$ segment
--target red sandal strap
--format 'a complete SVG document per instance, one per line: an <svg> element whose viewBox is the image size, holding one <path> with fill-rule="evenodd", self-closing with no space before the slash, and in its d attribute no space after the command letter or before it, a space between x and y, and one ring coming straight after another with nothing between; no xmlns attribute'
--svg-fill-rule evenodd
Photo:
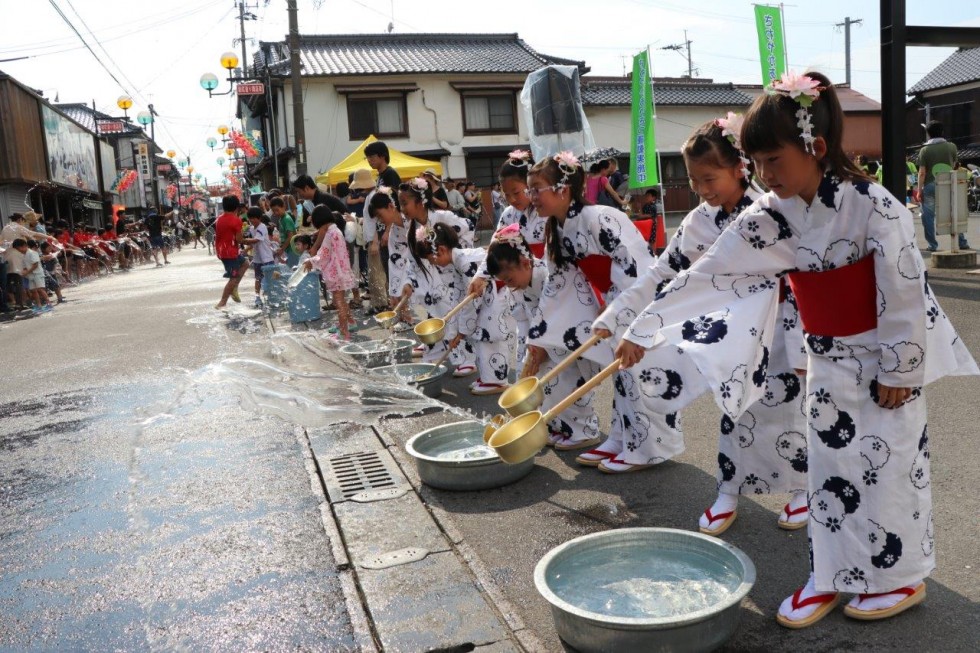
<svg viewBox="0 0 980 653"><path fill-rule="evenodd" d="M867 599L887 596L897 594L903 594L906 596L911 596L916 593L916 589L912 587L902 587L892 591L880 593L860 594L858 598L862 601Z"/></svg>
<svg viewBox="0 0 980 653"><path fill-rule="evenodd" d="M710 524L718 520L723 520L728 518L734 514L734 511L730 511L714 515L710 512L710 508L705 510L704 514L708 519Z"/></svg>
<svg viewBox="0 0 980 653"><path fill-rule="evenodd" d="M783 510L787 517L791 517L800 514L806 513L808 510L808 506L803 506L799 508L793 510L789 510L789 504L785 504Z"/></svg>
<svg viewBox="0 0 980 653"><path fill-rule="evenodd" d="M828 603L834 600L837 595L836 593L822 594L812 596L800 601L799 598L805 588L801 587L793 594L792 601L792 607L794 611L812 605L820 605Z"/></svg>
<svg viewBox="0 0 980 653"><path fill-rule="evenodd" d="M619 454L615 454L610 452L601 451L597 449L591 449L582 455L595 455L604 458L614 459Z"/></svg>

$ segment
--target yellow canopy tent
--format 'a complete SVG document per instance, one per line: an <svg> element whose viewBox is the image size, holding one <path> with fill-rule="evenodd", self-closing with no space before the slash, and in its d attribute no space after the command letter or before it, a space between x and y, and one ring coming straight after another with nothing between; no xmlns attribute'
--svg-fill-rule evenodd
<svg viewBox="0 0 980 653"><path fill-rule="evenodd" d="M377 173L369 166L363 153L364 148L369 144L378 140L375 136L371 135L364 141L348 156L328 171L317 176L315 181L319 184L334 185L342 182L346 182L352 173L361 168L371 169L372 175L377 179ZM390 161L389 165L397 171L403 180L420 174L429 168L433 168L442 177L442 171L441 164L436 161L431 161L411 156L389 147Z"/></svg>

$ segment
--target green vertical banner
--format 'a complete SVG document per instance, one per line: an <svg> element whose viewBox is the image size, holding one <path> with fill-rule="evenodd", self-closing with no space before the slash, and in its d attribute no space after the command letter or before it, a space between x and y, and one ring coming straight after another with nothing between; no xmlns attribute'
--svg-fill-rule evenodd
<svg viewBox="0 0 980 653"><path fill-rule="evenodd" d="M764 5L755 5L755 14L760 53L763 87L768 86L772 81L780 79L786 68L783 27L781 13L779 7Z"/></svg>
<svg viewBox="0 0 980 653"><path fill-rule="evenodd" d="M629 188L634 189L659 185L655 136L655 119L648 51L644 51L634 56L632 79L632 106L631 155Z"/></svg>

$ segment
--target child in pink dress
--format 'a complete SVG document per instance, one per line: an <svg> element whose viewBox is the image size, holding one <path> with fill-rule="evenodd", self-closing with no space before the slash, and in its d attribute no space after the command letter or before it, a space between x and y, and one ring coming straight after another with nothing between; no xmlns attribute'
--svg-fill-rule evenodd
<svg viewBox="0 0 980 653"><path fill-rule="evenodd" d="M350 327L355 324L346 299L346 292L358 286L350 267L346 243L343 233L345 220L341 214L331 211L326 205L316 206L312 214L312 223L322 236L320 247L316 255L304 263L307 270L318 268L327 291L331 293L332 300L338 311L338 331L342 340L349 340Z"/></svg>

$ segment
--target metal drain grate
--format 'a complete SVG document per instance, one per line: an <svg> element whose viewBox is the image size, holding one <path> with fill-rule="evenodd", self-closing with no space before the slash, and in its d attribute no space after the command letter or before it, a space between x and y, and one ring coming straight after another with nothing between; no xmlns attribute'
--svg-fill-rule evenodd
<svg viewBox="0 0 980 653"><path fill-rule="evenodd" d="M333 501L345 500L359 493L369 490L392 488L398 485L387 466L381 459L377 452L361 452L328 459L332 478L328 480L327 485L328 493Z"/></svg>

